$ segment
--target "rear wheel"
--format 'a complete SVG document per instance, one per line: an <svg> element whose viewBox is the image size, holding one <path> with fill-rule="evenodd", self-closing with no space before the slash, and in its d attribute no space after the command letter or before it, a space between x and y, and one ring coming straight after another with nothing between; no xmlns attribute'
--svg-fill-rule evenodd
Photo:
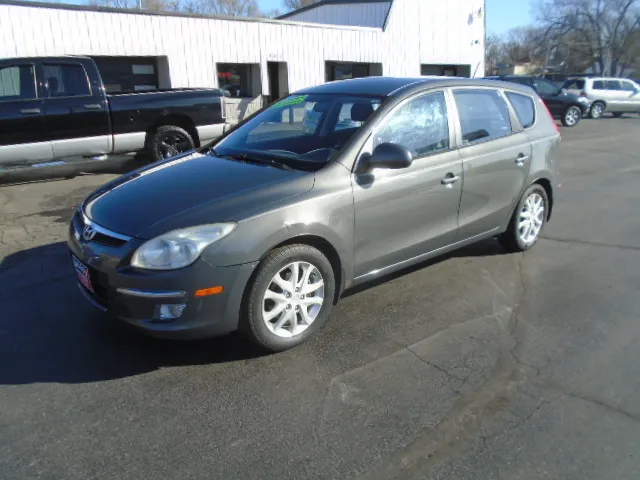
<svg viewBox="0 0 640 480"><path fill-rule="evenodd" d="M323 327L327 320L331 309L335 290L335 279L332 267L328 259L316 248L303 244L285 246L274 250L261 262L249 287L243 322L243 328L252 340L265 349L271 351L282 351L299 345Z"/></svg>
<svg viewBox="0 0 640 480"><path fill-rule="evenodd" d="M595 119L600 119L605 110L605 105L601 102L596 102L591 106L590 113L590 118Z"/></svg>
<svg viewBox="0 0 640 480"><path fill-rule="evenodd" d="M534 184L525 191L518 204L515 210L506 232L500 237L500 241L507 250L514 252L527 250L533 246L538 240L540 236L547 219L549 206L548 198L546 192L542 186Z"/></svg>
<svg viewBox="0 0 640 480"><path fill-rule="evenodd" d="M149 149L154 161L166 159L180 154L195 148L195 144L193 138L187 131L180 127L172 125L166 125L158 128L151 137L149 143Z"/></svg>
<svg viewBox="0 0 640 480"><path fill-rule="evenodd" d="M562 122L564 126L569 127L573 127L579 123L582 116L582 111L579 107L575 106L570 106L565 112L562 118Z"/></svg>

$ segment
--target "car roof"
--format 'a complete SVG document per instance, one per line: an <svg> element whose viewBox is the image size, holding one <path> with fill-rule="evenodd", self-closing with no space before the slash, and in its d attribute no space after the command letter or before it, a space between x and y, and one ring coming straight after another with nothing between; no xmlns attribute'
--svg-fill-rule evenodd
<svg viewBox="0 0 640 480"><path fill-rule="evenodd" d="M296 94L335 94L381 96L395 96L431 88L466 86L505 88L531 93L531 88L522 85L480 78L474 79L455 77L424 76L426 77L366 77L354 79L335 81L297 91Z"/></svg>

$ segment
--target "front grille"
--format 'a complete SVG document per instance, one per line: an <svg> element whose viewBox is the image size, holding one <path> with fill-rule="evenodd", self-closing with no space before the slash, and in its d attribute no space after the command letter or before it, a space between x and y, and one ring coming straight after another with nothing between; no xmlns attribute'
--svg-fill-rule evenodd
<svg viewBox="0 0 640 480"><path fill-rule="evenodd" d="M115 235L119 234L110 235L107 230L94 224L92 224L96 230L95 235L91 241L103 245L113 247L119 247L127 243L128 240ZM74 222L80 239L83 241L83 231L86 224L85 219L86 218L79 210L76 215L76 222Z"/></svg>
<svg viewBox="0 0 640 480"><path fill-rule="evenodd" d="M117 247L124 245L127 241L101 233L97 233L92 241L103 245Z"/></svg>

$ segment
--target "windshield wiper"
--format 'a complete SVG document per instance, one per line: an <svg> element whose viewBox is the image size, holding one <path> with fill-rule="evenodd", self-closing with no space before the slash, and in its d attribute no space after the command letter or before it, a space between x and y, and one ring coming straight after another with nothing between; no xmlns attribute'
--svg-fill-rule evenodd
<svg viewBox="0 0 640 480"><path fill-rule="evenodd" d="M277 168L293 171L294 169L290 167L290 166L272 159L251 155L247 155L246 153L224 154L218 153L213 149L209 152L217 157L248 162L246 163L264 164L273 166Z"/></svg>

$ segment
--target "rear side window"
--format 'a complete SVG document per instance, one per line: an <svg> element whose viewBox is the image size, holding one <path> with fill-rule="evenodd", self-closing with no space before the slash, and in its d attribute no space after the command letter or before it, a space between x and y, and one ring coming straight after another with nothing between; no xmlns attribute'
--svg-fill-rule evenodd
<svg viewBox="0 0 640 480"><path fill-rule="evenodd" d="M569 90L583 90L585 86L585 81L583 80L577 79L573 79L571 80L567 80L564 84L562 88Z"/></svg>
<svg viewBox="0 0 640 480"><path fill-rule="evenodd" d="M533 99L529 96L511 92L506 92L507 97L513 106L521 123L524 128L530 128L535 122L535 107Z"/></svg>
<svg viewBox="0 0 640 480"><path fill-rule="evenodd" d="M628 81L623 81L621 82L622 88L622 90L627 91L635 92L637 90L634 84Z"/></svg>
<svg viewBox="0 0 640 480"><path fill-rule="evenodd" d="M605 88L604 81L600 80L597 80L593 81L593 89L596 90L604 90Z"/></svg>
<svg viewBox="0 0 640 480"><path fill-rule="evenodd" d="M511 134L512 130L507 104L496 90L470 90L457 90L453 92L459 112L463 143L467 144L499 138Z"/></svg>
<svg viewBox="0 0 640 480"><path fill-rule="evenodd" d="M605 81L605 88L608 90L621 90L620 83L619 81L615 80L609 80Z"/></svg>
<svg viewBox="0 0 640 480"><path fill-rule="evenodd" d="M44 76L46 80L47 89L49 97L60 97L91 96L91 91L86 73L83 67L78 64L45 64L43 68Z"/></svg>
<svg viewBox="0 0 640 480"><path fill-rule="evenodd" d="M37 97L36 92L34 69L32 65L15 65L13 66L0 67L0 102L6 101L35 99Z"/></svg>

